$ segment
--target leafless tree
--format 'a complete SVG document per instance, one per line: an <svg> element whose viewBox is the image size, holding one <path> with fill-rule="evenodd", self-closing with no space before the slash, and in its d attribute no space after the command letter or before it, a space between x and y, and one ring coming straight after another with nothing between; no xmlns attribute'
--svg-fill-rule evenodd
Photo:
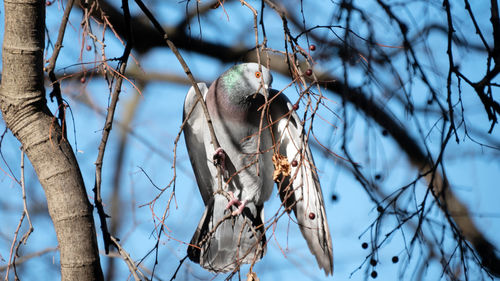
<svg viewBox="0 0 500 281"><path fill-rule="evenodd" d="M200 55L222 65L248 61L259 62L290 83L282 90L298 96L293 101L301 110L309 143L333 165L354 178L372 203L377 215L359 235L370 239L361 246L368 249L366 256L355 268L364 269L367 277L376 278L381 251L398 235L402 235L401 253L393 256L392 261L400 264L400 276L419 280L431 263L439 264L444 278L454 280L500 277L499 251L478 226L476 215L457 193L457 181L449 177L455 153L461 152L466 160L498 161L500 146L497 124L500 111L497 89L500 70L500 22L497 2L444 1L356 1L352 0L330 1L203 1L161 2L88 0L72 1L9 0L4 2L5 20L0 98L5 125L21 143L21 151L27 155L45 192L49 212L57 235L62 280L103 280L90 197L97 212L98 235L102 241L102 254L107 254L105 280L115 279L117 258L123 260L135 280L166 279L155 273L158 266L167 263L180 264L168 278L175 279L184 262L182 258L162 260L160 252L164 239L180 239L167 231L166 219L176 201L175 192L178 171L184 169L177 156L180 131L171 138L172 154L162 148L161 139L156 143L132 128L141 104L149 95L148 86L156 82L189 86L201 79L200 71L195 69ZM153 224L149 228L156 242L147 253L141 256L116 239L127 217L134 217L134 230L137 204L124 201L135 199L121 187L126 179L125 157L131 138L174 167L169 182L158 184L152 171L140 169L151 196L142 209L150 208ZM78 162L68 137L71 109L77 105L92 108L103 116L99 143L92 148L96 151L93 193L87 194ZM4 255L6 280L11 270L17 279L16 264L24 263L19 250L30 234L18 235L30 218L26 205L13 239L6 240L11 245L9 256ZM165 73L137 67L159 48L168 48L176 68L165 66ZM61 7L56 14L63 18L57 31L45 25L45 5ZM403 180L389 180L396 161L408 163ZM101 83L108 91L107 102L92 95L88 85ZM79 53L73 67L56 67L60 55ZM119 102L123 89L137 92L126 106ZM17 169L5 171L24 190L24 176L18 180ZM324 193L341 197L346 190L324 186ZM65 30L82 39L78 45L65 41ZM112 146L117 150L114 162L105 157L106 148ZM391 159L382 160L385 148L397 151ZM121 130L117 140L108 139L116 126ZM158 11L176 11L176 21ZM1 155L7 168L14 161ZM113 174L110 184L106 184L107 170ZM107 47L108 42L121 46L120 50ZM117 111L125 112L119 122L115 116ZM282 217L278 212L269 226ZM46 88L50 93L48 101L45 95Z"/></svg>

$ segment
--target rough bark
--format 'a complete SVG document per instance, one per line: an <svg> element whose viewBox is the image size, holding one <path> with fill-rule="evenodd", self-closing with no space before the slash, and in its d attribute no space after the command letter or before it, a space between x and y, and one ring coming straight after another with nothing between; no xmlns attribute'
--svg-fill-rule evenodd
<svg viewBox="0 0 500 281"><path fill-rule="evenodd" d="M5 31L2 56L3 70L2 83L0 87L0 100L3 117L8 127L21 143L36 172L46 195L49 212L55 228L59 245L61 265L61 280L104 280L100 264L92 208L88 200L80 170L71 146L62 136L61 128L47 107L43 82L43 62L45 19L45 0L9 0L4 2L5 12Z"/></svg>

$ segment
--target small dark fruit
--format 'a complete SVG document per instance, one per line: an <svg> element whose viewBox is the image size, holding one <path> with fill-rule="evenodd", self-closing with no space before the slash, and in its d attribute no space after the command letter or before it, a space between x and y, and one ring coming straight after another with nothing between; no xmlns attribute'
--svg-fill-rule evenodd
<svg viewBox="0 0 500 281"><path fill-rule="evenodd" d="M316 219L315 218L315 214L312 212L310 213L309 214L309 218L312 220Z"/></svg>
<svg viewBox="0 0 500 281"><path fill-rule="evenodd" d="M378 263L377 262L375 259L371 259L370 262L371 265L374 266Z"/></svg>
<svg viewBox="0 0 500 281"><path fill-rule="evenodd" d="M368 247L368 243L364 242L363 242L361 246L362 246L363 249L367 249Z"/></svg>
<svg viewBox="0 0 500 281"><path fill-rule="evenodd" d="M312 69L307 69L305 73L307 76L311 76L313 72L312 73Z"/></svg>
<svg viewBox="0 0 500 281"><path fill-rule="evenodd" d="M378 275L376 271L372 271L371 273L371 277L375 279L375 277L376 279Z"/></svg>
<svg viewBox="0 0 500 281"><path fill-rule="evenodd" d="M316 46L313 44L312 43L309 47L309 48L311 51L315 51L316 50Z"/></svg>
<svg viewBox="0 0 500 281"><path fill-rule="evenodd" d="M298 161L297 160L293 160L291 163L292 166L295 167L298 165Z"/></svg>
<svg viewBox="0 0 500 281"><path fill-rule="evenodd" d="M51 1L46 1L46 6L49 6L53 3Z"/></svg>
<svg viewBox="0 0 500 281"><path fill-rule="evenodd" d="M397 263L399 260L398 256L393 256L392 258L392 262L395 263Z"/></svg>
<svg viewBox="0 0 500 281"><path fill-rule="evenodd" d="M381 206L377 206L377 210L380 214L381 213L384 211L384 208Z"/></svg>
<svg viewBox="0 0 500 281"><path fill-rule="evenodd" d="M380 174L376 174L375 177L376 180L380 180L381 179L381 175Z"/></svg>
<svg viewBox="0 0 500 281"><path fill-rule="evenodd" d="M299 106L297 102L296 104L295 104L292 106L293 110L298 110Z"/></svg>
<svg viewBox="0 0 500 281"><path fill-rule="evenodd" d="M337 195L335 194L334 193L331 197L332 201L337 201L338 199Z"/></svg>
<svg viewBox="0 0 500 281"><path fill-rule="evenodd" d="M84 77L83 76L80 80L80 81L82 84L86 82L86 78Z"/></svg>
<svg viewBox="0 0 500 281"><path fill-rule="evenodd" d="M92 47L89 45L87 45L86 48L87 51L91 51Z"/></svg>

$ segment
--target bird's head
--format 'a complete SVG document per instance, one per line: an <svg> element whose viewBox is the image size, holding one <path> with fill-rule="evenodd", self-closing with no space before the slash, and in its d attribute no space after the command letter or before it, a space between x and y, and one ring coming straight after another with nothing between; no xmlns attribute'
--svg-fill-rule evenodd
<svg viewBox="0 0 500 281"><path fill-rule="evenodd" d="M259 70L259 64L255 63L242 63L244 64L239 64L232 67L221 76L221 82L226 90L229 98L233 104L247 103L258 95L267 98L269 90L273 79L270 71L265 67L261 65Z"/></svg>

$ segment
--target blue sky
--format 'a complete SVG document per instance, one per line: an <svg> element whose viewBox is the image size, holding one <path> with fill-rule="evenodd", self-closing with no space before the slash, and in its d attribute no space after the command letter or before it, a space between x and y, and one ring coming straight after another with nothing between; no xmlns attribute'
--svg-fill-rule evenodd
<svg viewBox="0 0 500 281"><path fill-rule="evenodd" d="M143 90L136 116L130 125L136 137L130 135L123 166L120 209L124 223L117 235L134 260L140 260L155 245L154 224L150 207L140 207L153 199L158 192L143 172L158 186L165 187L173 177L172 158L164 157L147 146L141 138L166 155L172 155L175 140L181 125L183 99L190 86L170 83L151 82ZM360 185L342 165L343 160L327 158L315 148L313 152L319 170L334 247L335 280L366 280L366 273L372 270L365 259L371 252L360 247L362 243L371 241L369 226L378 216L376 208ZM456 194L470 209L478 226L494 245L500 246L500 219L498 177L500 170L498 154L469 140L459 131L460 144L450 143L445 155L446 172ZM342 108L341 100L336 96L329 95L328 107L337 114L349 109L349 149L367 175L382 174L381 185L387 193L412 181L417 174L392 139L381 136L381 129L371 122L365 122L363 116L354 114L351 108ZM171 206L165 223L169 230L162 238L156 272L163 280L170 278L186 252L185 242L190 241L204 208L189 163L182 136L177 149L175 202ZM95 162L104 117L100 114L107 107L109 91L101 78L89 78L85 84L63 80L63 89L74 115L74 124L70 121L69 139L78 145L77 156L90 198L94 180ZM269 233L268 253L254 268L260 279L328 280L317 267L296 225L284 216L275 227L274 237ZM220 9L213 11L210 18L202 18L202 38L231 44L237 36L241 42L249 46L255 41L253 35L241 36L240 28L252 21L249 11L238 3L225 5L229 17ZM393 235L378 253L377 280L400 280L400 274L405 267L412 268L425 260L426 248L416 249L408 265L404 263L406 252L402 242L413 234L407 227ZM28 199L35 230L22 250L24 255L57 245L51 222L46 215L36 213L44 208L43 192L29 166L26 172L28 183ZM3 195L0 200L0 218L4 227L0 230L0 267L8 260L10 243L22 210L20 188L2 171L0 175L0 185ZM94 52L82 51L81 13L74 9L57 69L59 77L65 72L82 71L82 67L63 68L76 63L82 53L84 62L93 62ZM439 149L439 126L432 128L438 118L419 115L413 119L408 118L394 99L383 100L415 137L418 133L416 122L429 134L427 140L433 153ZM322 143L332 144L332 150L341 155L342 121L323 108L317 113L327 121L317 117L314 124L315 132ZM144 71L182 74L180 65L167 48L158 48L143 56L135 55ZM181 51L196 78L205 81L212 81L231 64L225 65L206 57ZM23 280L37 280L41 271L58 279L58 255L53 251L27 263L21 276ZM121 128L115 125L105 156L103 189L105 202L111 199L112 172ZM478 127L485 133L488 128L485 113L471 89L464 87L462 97L468 105L466 122L471 125L486 124ZM2 144L2 152L15 175L19 175L19 144L9 132ZM184 3L165 5L154 11L163 25L174 24L183 16ZM283 50L282 30L278 18L267 11L269 44L273 48ZM179 272L178 280L197 279L211 280L214 276L187 260ZM51 39L55 40L57 27L63 14L58 2L47 8L47 26ZM461 66L469 73L484 73L484 58L473 53L463 55ZM430 35L431 48L441 48L443 53L436 52L435 61L427 62L430 70L433 62L441 69L447 69L443 36ZM125 83L115 120L123 120L127 107L137 94L131 84ZM328 8L311 11L315 16L307 19L307 25L328 24L332 14ZM108 58L121 55L123 49L109 32L106 36L106 50ZM422 85L415 83L412 87L415 104L425 104L428 94ZM426 280L441 280L441 266L433 261L424 274ZM279 199L274 192L265 209L266 217L270 218L279 207ZM171 188L158 200L154 210L158 217L162 214L170 194ZM319 66L341 75L340 63L319 61ZM280 90L289 83L289 78L275 74L273 87ZM118 280L127 280L128 271L124 263L117 259ZM388 233L398 223L390 217L381 227L381 233ZM415 187L415 197L422 198L425 182L420 180ZM292 102L298 99L297 92L290 88L286 93ZM434 208L429 215L437 220L442 219L440 212ZM85 104L74 97L88 97L94 109ZM144 265L150 269L154 261L154 255L146 259ZM388 31L384 44L391 44L395 38ZM445 93L445 81L432 81ZM362 76L353 70L353 82L360 82ZM498 141L500 135L497 127L490 137ZM430 18L436 17L436 8L425 15ZM453 247L450 239L445 239L444 248ZM401 262L392 264L391 257L398 255ZM248 268L243 266L241 279L245 279ZM409 270L405 278L418 278ZM193 34L198 34L198 27L195 23L192 27ZM333 194L339 196L337 201L329 200ZM102 263L106 271L107 258L103 257ZM8 167L1 161L0 166L6 172ZM223 280L226 275L218 275L215 280ZM99 244L103 238L98 230ZM135 64L130 59L129 68ZM306 13L311 6L305 5ZM3 38L3 23L0 32ZM390 79L380 74L382 79ZM334 129L329 123L339 127Z"/></svg>

